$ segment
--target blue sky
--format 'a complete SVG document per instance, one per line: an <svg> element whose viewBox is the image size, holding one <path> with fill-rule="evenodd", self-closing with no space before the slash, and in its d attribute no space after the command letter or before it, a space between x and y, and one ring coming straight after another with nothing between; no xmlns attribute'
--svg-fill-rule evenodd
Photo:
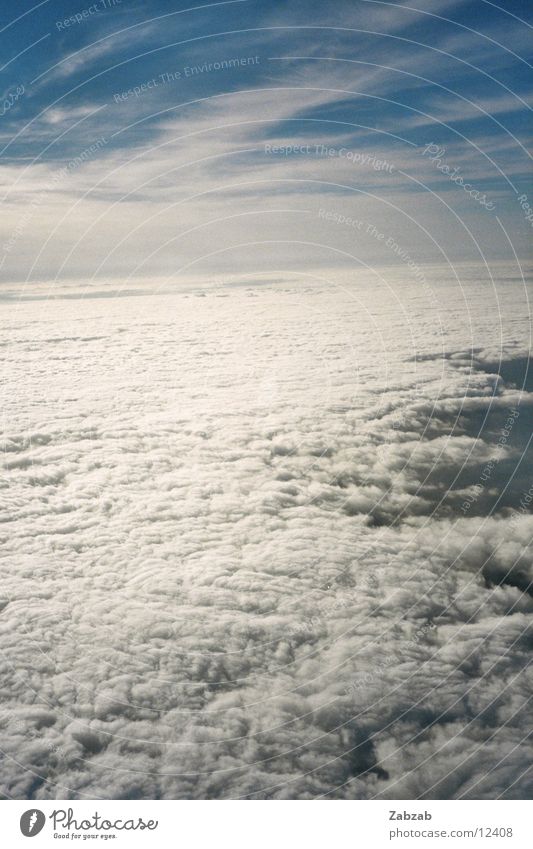
<svg viewBox="0 0 533 849"><path fill-rule="evenodd" d="M393 264L398 258L385 243L391 238L416 264L528 258L531 231L523 203L533 203L530 156L531 46L533 11L530 3L445 0L401 4L368 0L329 3L241 0L190 7L187 3L102 0L95 2L2 3L0 28L3 41L1 152L3 205L0 219L3 283L31 280L165 278L170 275L241 274Z"/></svg>

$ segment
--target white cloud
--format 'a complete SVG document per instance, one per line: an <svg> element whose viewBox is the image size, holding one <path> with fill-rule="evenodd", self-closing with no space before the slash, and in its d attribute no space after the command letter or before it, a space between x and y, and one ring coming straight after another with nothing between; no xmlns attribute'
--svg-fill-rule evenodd
<svg viewBox="0 0 533 849"><path fill-rule="evenodd" d="M401 270L385 272L386 283L356 275L321 283L304 275L250 287L238 279L153 297L74 298L3 305L9 333L3 353L10 377L6 388L5 501L2 632L5 693L1 718L6 756L2 769L2 790L18 798L138 797L197 798L311 798L325 794L339 798L494 797L510 786L532 757L527 743L515 749L525 727L531 600L524 585L533 518L519 507L529 468L516 463L525 444L531 398L513 387L528 330L520 285L507 281L490 297L478 270L463 268L462 278L470 278L466 299L441 268L430 278L438 303L429 301ZM465 495L493 456L508 407L519 404L520 414L497 465L470 513L460 511ZM509 481L507 500L494 507L492 489L501 493ZM526 778L508 793L512 798L528 794ZM493 373L503 350L505 382ZM503 331L503 348L485 347ZM391 287L401 307L391 307Z"/></svg>

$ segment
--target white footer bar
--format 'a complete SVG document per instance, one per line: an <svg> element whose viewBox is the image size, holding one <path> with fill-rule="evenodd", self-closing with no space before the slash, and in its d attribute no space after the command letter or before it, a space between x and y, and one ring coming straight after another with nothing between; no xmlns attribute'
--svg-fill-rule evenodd
<svg viewBox="0 0 533 849"><path fill-rule="evenodd" d="M128 847L208 847L241 849L312 849L386 847L450 847L477 846L531 849L533 842L531 827L533 804L527 801L433 801L429 802L377 801L103 801L58 801L31 802L5 801L0 808L1 844L7 847L30 846L38 847L82 845Z"/></svg>

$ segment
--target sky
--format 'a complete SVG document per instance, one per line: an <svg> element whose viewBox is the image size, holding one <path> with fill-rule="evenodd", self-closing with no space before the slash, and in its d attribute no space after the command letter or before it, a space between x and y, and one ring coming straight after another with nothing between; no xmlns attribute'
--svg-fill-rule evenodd
<svg viewBox="0 0 533 849"><path fill-rule="evenodd" d="M408 4L362 0L328 3L241 0L204 4L103 0L90 4L48 1L1 5L0 32L3 39L1 152L0 275L1 285L67 281L162 281L222 275L273 275L301 270L351 273L356 266L480 262L530 258L531 225L526 204L533 204L529 142L531 8L528 2L491 3L486 0L433 0Z"/></svg>

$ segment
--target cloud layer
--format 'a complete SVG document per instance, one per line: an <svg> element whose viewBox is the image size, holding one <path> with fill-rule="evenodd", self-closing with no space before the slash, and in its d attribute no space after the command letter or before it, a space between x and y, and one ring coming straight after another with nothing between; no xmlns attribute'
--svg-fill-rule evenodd
<svg viewBox="0 0 533 849"><path fill-rule="evenodd" d="M16 798L523 798L531 794L531 744L525 737L531 715L531 499L531 389L527 369L528 330L526 293L509 266L498 267L494 288L477 267L460 268L461 287L446 268L427 269L430 287L423 287L406 268L319 280L305 275L264 276L252 282L231 276L177 289L161 281L126 297L97 297L66 287L57 301L44 301L42 288L29 289L26 303L3 303L8 329L1 352L6 371L2 546L2 711L2 792Z"/></svg>

